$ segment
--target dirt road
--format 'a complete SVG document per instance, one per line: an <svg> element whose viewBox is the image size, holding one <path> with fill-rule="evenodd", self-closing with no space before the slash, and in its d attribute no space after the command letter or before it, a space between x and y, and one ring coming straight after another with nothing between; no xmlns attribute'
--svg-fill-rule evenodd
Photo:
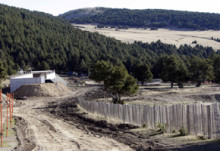
<svg viewBox="0 0 220 151"><path fill-rule="evenodd" d="M64 120L55 118L46 113L48 112L43 112L43 108L45 107L47 103L53 101L60 100L60 98L31 98L33 99L18 101L18 106L14 108L14 115L16 116L17 128L17 133L19 140L19 145L15 150L23 151L27 150L42 151L76 151L80 150L87 151L85 150L94 151L98 150L101 151L114 151L121 150L119 151L127 150L132 150L131 148L112 139L105 137L95 136L77 128L74 125L66 123ZM81 94L76 91L73 95Z"/></svg>

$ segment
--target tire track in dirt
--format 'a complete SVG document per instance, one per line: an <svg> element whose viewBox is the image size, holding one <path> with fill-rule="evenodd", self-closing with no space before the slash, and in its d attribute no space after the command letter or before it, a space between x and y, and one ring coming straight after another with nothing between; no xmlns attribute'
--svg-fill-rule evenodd
<svg viewBox="0 0 220 151"><path fill-rule="evenodd" d="M16 132L16 136L18 141L18 145L15 149L15 151L20 151L31 150L35 148L36 146L35 141L33 140L37 139L32 135L33 133L33 131L32 130L28 128L28 124L23 118L15 116L16 126L15 130Z"/></svg>
<svg viewBox="0 0 220 151"><path fill-rule="evenodd" d="M19 101L21 105L14 108L14 114L17 118L17 136L19 141L20 141L19 145L16 149L16 151L28 151L32 150L37 151L60 151L67 150L72 151L72 150L76 151L81 150L85 151L90 150L88 151L95 150L105 151L116 150L114 151L121 150L128 150L132 150L131 148L110 138L97 136L80 129L79 129L74 125L65 122L64 120L51 116L40 108L44 108L49 102L54 101L58 101L61 99L52 98L54 99L48 98L33 98L26 100Z"/></svg>
<svg viewBox="0 0 220 151"><path fill-rule="evenodd" d="M59 102L50 102L47 107L44 108L45 111L51 114L51 116L61 119L73 125L79 129L83 130L86 134L87 135L95 137L102 138L108 137L113 139L121 143L128 145L132 148L138 151L163 150L159 148L166 147L167 144L162 144L157 140L153 139L149 139L149 136L150 137L148 133L144 134L132 132L131 133L130 129L137 128L137 126L135 126L127 124L123 124L115 125L107 122L103 120L97 120L89 118L83 115L87 114L78 112L77 104L77 100L76 98L74 99L64 99Z"/></svg>

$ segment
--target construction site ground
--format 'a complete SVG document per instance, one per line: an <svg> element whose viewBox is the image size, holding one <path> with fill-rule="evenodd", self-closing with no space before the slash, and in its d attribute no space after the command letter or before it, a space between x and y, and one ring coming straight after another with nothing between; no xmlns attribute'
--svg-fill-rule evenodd
<svg viewBox="0 0 220 151"><path fill-rule="evenodd" d="M108 151L151 150L158 150L162 151L167 150L179 150L183 151L192 150L200 151L211 150L218 150L220 146L220 140L210 140L202 137L194 136L179 136L179 132L162 134L157 130L150 130L146 128L125 124L110 121L101 117L87 113L77 106L77 98L83 98L88 100L93 97L91 100L106 100L106 98L98 97L93 96L100 90L100 86L82 86L83 81L78 85L71 84L72 93L66 96L46 97L32 97L25 100L16 100L14 111L15 127L11 135L13 144L0 149L4 151L12 150L23 151L28 151L32 150L37 151L76 151L80 150L85 151ZM145 104L148 100L153 102L156 96L157 101L163 98L159 95L164 95L165 100L179 96L178 99L184 98L184 95L178 95L180 90L176 88L169 91L165 91L149 90L148 87L142 87L134 97L124 97L127 103L133 104L136 99L136 102ZM198 89L191 88L186 88L183 94L188 95L191 91L195 91L195 95L190 95L188 101L203 98L203 101L214 94L213 90L204 96L203 90L208 91L207 86ZM219 87L213 85L212 88L219 92ZM107 101L111 101L109 97Z"/></svg>

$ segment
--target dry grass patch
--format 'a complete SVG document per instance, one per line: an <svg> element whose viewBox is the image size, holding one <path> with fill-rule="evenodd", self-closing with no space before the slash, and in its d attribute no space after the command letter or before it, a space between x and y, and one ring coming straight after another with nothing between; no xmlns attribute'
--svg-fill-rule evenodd
<svg viewBox="0 0 220 151"><path fill-rule="evenodd" d="M74 25L83 28L79 28L86 31L95 32L97 32L101 34L106 36L115 38L124 42L131 43L135 41L139 41L151 43L149 42L155 42L159 40L160 40L164 43L177 45L175 46L179 47L181 45L187 44L193 46L197 45L194 43L193 45L193 41L195 41L200 45L212 47L216 50L220 49L220 42L217 42L213 40L211 40L211 37L218 38L220 38L220 31L215 31L211 30L205 31L197 31L187 30L181 29L183 30L177 29L162 29L154 30L139 28L133 28L116 30L115 28L98 28L97 29L95 25L84 25L72 24Z"/></svg>

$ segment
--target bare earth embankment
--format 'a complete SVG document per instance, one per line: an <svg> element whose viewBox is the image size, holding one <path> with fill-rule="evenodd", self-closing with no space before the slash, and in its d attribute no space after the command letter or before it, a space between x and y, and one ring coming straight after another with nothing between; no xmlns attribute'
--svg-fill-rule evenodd
<svg viewBox="0 0 220 151"><path fill-rule="evenodd" d="M132 43L135 41L149 42L147 43L154 42L160 40L164 43L177 45L175 46L179 47L181 45L187 44L192 46L196 45L191 43L196 40L199 45L207 46L212 47L216 50L220 49L220 42L217 42L213 40L211 40L211 37L216 38L220 38L220 31L215 31L211 30L205 31L193 31L189 30L171 29L162 29L154 30L139 28L138 30L137 28L121 29L116 30L115 28L98 28L97 29L95 25L86 25L72 24L83 30L89 31L92 32L97 32L106 36L115 38L124 42Z"/></svg>

